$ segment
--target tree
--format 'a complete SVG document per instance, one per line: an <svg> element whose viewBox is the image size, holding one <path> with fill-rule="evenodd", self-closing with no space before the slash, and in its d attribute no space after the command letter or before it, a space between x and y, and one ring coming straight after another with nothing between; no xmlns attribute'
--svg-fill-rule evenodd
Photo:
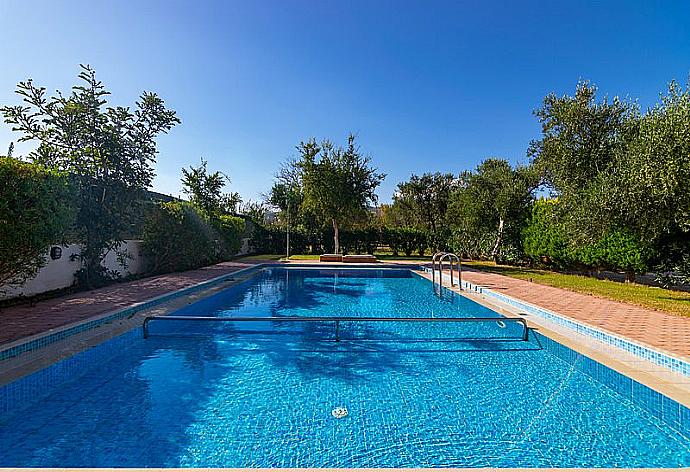
<svg viewBox="0 0 690 472"><path fill-rule="evenodd" d="M597 102L596 87L587 82L579 82L574 96L557 96L553 93L545 97L542 107L535 112L542 126L542 138L531 142L528 154L532 157L534 166L542 175L543 181L559 198L560 215L570 235L583 243L592 243L596 236L609 230L608 221L604 206L597 204L607 195L600 179L616 169L617 158L626 140L626 131L630 122L638 116L637 107L632 103L623 101L616 97L610 101L606 98Z"/></svg>
<svg viewBox="0 0 690 472"><path fill-rule="evenodd" d="M224 201L223 188L231 181L224 173L217 171L210 173L207 168L207 162L202 158L199 167L190 166L188 169L183 168L181 181L183 186L183 192L190 197L190 202L201 210L209 217L213 217L219 215L224 207L236 207L239 202L231 195Z"/></svg>
<svg viewBox="0 0 690 472"><path fill-rule="evenodd" d="M398 184L397 190L393 197L393 205L405 224L426 231L431 237L433 242L437 249L440 243L442 229L446 227L446 218L450 194L457 186L457 180L454 175L450 173L443 174L437 173L426 173L421 176L412 175L409 181Z"/></svg>
<svg viewBox="0 0 690 472"><path fill-rule="evenodd" d="M539 183L538 175L532 167L512 167L506 160L493 158L484 160L474 172L465 172L461 174L459 187L452 195L449 210L449 221L457 222L456 231L456 244L463 253L473 252L490 257L497 262L501 261L503 248L507 234L514 248L519 247L520 230L528 214L534 191ZM469 248L468 244L478 244L482 245Z"/></svg>
<svg viewBox="0 0 690 472"><path fill-rule="evenodd" d="M606 240L613 249L608 251L627 273L627 280L634 280L636 272L645 270L648 264L659 263L661 270L683 267L683 259L690 256L690 163L690 93L673 82L659 104L642 114L634 103L618 101L596 100L596 88L586 84L579 84L574 97L548 96L537 114L542 122L543 136L530 147L534 165L542 171L546 181L559 196L559 215L571 241L576 245L597 247Z"/></svg>
<svg viewBox="0 0 690 472"><path fill-rule="evenodd" d="M654 247L660 271L673 271L676 282L686 279L690 280L690 273L683 270L689 266L685 261L690 260L690 85L684 89L673 81L667 93L661 97L661 101L637 119L632 121L626 131L626 143L619 154L614 171L603 174L601 181L606 193L600 203L607 211L607 220L633 234L646 246Z"/></svg>
<svg viewBox="0 0 690 472"><path fill-rule="evenodd" d="M21 161L11 157L0 157L0 285L19 285L36 274L46 263L46 253L49 245L63 242L66 234L74 222L73 190L65 173L45 168L39 165Z"/></svg>
<svg viewBox="0 0 690 472"><path fill-rule="evenodd" d="M79 203L76 219L76 237L82 247L79 255L84 267L78 274L82 283L90 287L110 277L101 263L106 254L119 246L130 229L132 220L140 213L145 189L150 186L154 173L152 165L157 155L156 138L160 133L166 133L179 121L174 111L166 109L163 101L154 93L144 92L136 103L133 111L128 107L106 107L108 93L91 67L82 65L79 77L82 84L74 86L69 94L59 93L48 99L45 88L35 86L31 79L18 83L17 94L21 96L25 105L1 107L1 111L13 130L22 133L21 141L36 141L39 147L28 156L32 162L70 174L75 186Z"/></svg>
<svg viewBox="0 0 690 472"><path fill-rule="evenodd" d="M304 195L303 202L305 209L312 211L321 218L331 223L333 228L335 253L340 253L339 231L340 225L351 223L366 215L368 205L375 204L377 200L376 189L385 178L385 174L377 173L377 169L370 166L370 158L362 155L355 143L355 135L349 135L347 147L343 148L335 146L330 140L323 140L319 145L314 138L297 146L300 155L298 164L301 174Z"/></svg>
<svg viewBox="0 0 690 472"><path fill-rule="evenodd" d="M262 202L255 202L250 200L243 204L240 209L240 214L250 217L251 220L262 225L265 221L268 213L268 207Z"/></svg>

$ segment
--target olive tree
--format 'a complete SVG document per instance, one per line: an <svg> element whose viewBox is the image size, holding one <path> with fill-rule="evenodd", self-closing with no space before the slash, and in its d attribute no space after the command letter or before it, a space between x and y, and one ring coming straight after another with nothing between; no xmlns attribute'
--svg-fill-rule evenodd
<svg viewBox="0 0 690 472"><path fill-rule="evenodd" d="M438 173L426 173L421 176L413 175L408 181L399 183L393 198L393 206L392 210L406 225L425 231L433 245L438 248L445 236L441 234L446 225L447 210L451 193L457 187L458 181L452 173Z"/></svg>
<svg viewBox="0 0 690 472"><path fill-rule="evenodd" d="M472 257L489 257L497 263L504 258L504 248L507 238L515 249L519 244L520 232L533 200L533 194L539 182L538 176L532 167L512 167L509 162L503 159L490 158L483 161L474 172L468 171L461 174L458 188L453 192L449 206L449 220L454 223L454 244L459 252Z"/></svg>
<svg viewBox="0 0 690 472"><path fill-rule="evenodd" d="M22 105L1 107L0 111L13 130L22 134L20 141L36 142L38 147L27 156L32 162L70 174L75 186L79 204L76 219L76 238L81 245L80 258L83 264L79 279L87 287L105 280L110 276L101 263L108 251L117 249L130 230L132 221L142 212L140 206L144 199L144 190L149 187L154 176L153 164L157 155L156 136L166 133L179 121L174 111L167 109L162 99L154 93L144 92L133 108L120 106L108 107L106 98L109 94L90 66L81 66L80 84L72 87L71 93L64 94L59 91L51 97L47 96L45 87L37 87L31 79L19 83L16 92L24 100Z"/></svg>
<svg viewBox="0 0 690 472"><path fill-rule="evenodd" d="M378 173L376 168L370 166L370 158L362 155L355 143L355 135L349 135L347 147L338 147L327 139L318 144L314 138L297 146L300 156L298 163L303 187L303 206L323 220L327 221L333 226L335 254L340 252L339 231L341 225L351 223L365 216L369 205L377 202L376 189L385 178L385 174Z"/></svg>

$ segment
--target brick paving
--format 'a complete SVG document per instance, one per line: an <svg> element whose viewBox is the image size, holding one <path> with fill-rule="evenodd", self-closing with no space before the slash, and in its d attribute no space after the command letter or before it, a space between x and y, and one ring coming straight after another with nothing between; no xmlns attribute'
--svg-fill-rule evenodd
<svg viewBox="0 0 690 472"><path fill-rule="evenodd" d="M472 270L463 270L463 279L490 289L533 304L639 342L668 351L674 354L690 358L690 318L644 308L633 305L534 283L497 274Z"/></svg>
<svg viewBox="0 0 690 472"><path fill-rule="evenodd" d="M38 302L34 305L25 304L0 309L0 344L6 343L75 322L103 314L173 291L180 289L251 266L253 263L226 262L186 272L173 273L120 283L89 291L85 291Z"/></svg>
<svg viewBox="0 0 690 472"><path fill-rule="evenodd" d="M471 282L542 307L637 341L653 346L690 359L690 318L651 310L640 307L495 274L473 270L464 270L463 278ZM116 284L95 290L77 293L39 302L34 305L21 305L0 310L0 345L9 342L111 311L248 267L261 261L252 261L251 263L227 262L192 271L169 274Z"/></svg>

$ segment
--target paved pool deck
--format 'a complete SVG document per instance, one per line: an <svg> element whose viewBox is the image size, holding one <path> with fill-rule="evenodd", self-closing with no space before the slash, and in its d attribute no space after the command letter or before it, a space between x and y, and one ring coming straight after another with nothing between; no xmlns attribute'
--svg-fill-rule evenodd
<svg viewBox="0 0 690 472"><path fill-rule="evenodd" d="M181 289L255 265L262 261L250 262L226 262L194 270L167 274L123 282L92 290L79 292L38 302L32 305L24 304L0 309L0 346L26 337L39 334L66 325L104 314L174 291Z"/></svg>
<svg viewBox="0 0 690 472"><path fill-rule="evenodd" d="M651 310L632 305L490 273L473 270L464 270L463 279L473 283L544 308L662 350L684 358L690 358L690 318ZM8 343L132 305L166 293L187 287L267 261L252 260L227 262L191 271L161 275L112 285L95 290L80 292L39 302L33 305L18 305L0 310L0 345ZM312 261L294 261L298 263L320 264Z"/></svg>
<svg viewBox="0 0 690 472"><path fill-rule="evenodd" d="M492 273L475 270L463 270L463 279L472 283L566 316L573 319L665 351L684 358L690 358L690 317L652 310L634 305L539 284ZM688 296L690 305L690 293Z"/></svg>

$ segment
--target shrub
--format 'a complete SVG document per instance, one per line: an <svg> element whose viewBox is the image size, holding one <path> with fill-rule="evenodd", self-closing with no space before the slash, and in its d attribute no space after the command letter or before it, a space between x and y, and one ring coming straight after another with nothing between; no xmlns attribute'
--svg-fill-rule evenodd
<svg viewBox="0 0 690 472"><path fill-rule="evenodd" d="M621 230L612 230L594 244L581 247L574 250L577 261L586 266L597 269L607 269L625 271L627 280L633 281L636 273L645 272L648 268L648 257L650 253L650 249L641 243L640 239L631 233Z"/></svg>
<svg viewBox="0 0 690 472"><path fill-rule="evenodd" d="M144 227L143 238L144 253L149 259L150 271L154 273L161 273L193 269L217 262L222 257L222 249L219 244L219 239L217 229L213 228L208 219L197 211L190 203L174 201L161 204L152 211Z"/></svg>
<svg viewBox="0 0 690 472"><path fill-rule="evenodd" d="M570 268L577 267L598 270L608 269L626 272L628 279L634 279L634 274L647 271L650 252L650 248L646 247L635 234L618 229L612 230L593 243L576 245L558 222L556 210L557 200L539 200L533 206L532 213L527 225L523 230L523 248L528 258L534 262L559 268Z"/></svg>
<svg viewBox="0 0 690 472"><path fill-rule="evenodd" d="M246 227L245 220L239 217L228 215L221 215L215 222L220 237L222 248L222 257L227 258L231 257L238 253L241 247L241 239Z"/></svg>
<svg viewBox="0 0 690 472"><path fill-rule="evenodd" d="M525 254L530 261L542 264L551 265L561 268L565 268L573 264L573 255L568 243L568 238L563 228L558 224L555 209L558 201L541 199L534 203L530 217L522 232L523 248Z"/></svg>
<svg viewBox="0 0 690 472"><path fill-rule="evenodd" d="M0 284L19 285L29 278L35 276L39 269L45 265L47 249L49 245L61 242L66 232L74 222L75 210L73 203L74 192L67 175L35 164L25 162L9 157L0 157Z"/></svg>

